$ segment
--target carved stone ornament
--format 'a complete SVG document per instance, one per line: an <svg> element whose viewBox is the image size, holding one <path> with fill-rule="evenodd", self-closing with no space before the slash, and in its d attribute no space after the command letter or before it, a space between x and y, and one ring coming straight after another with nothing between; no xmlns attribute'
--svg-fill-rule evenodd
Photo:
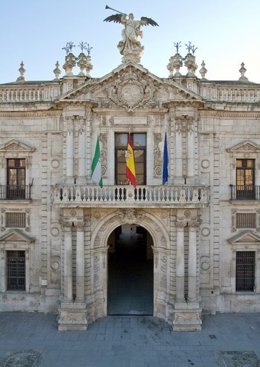
<svg viewBox="0 0 260 367"><path fill-rule="evenodd" d="M160 133L154 133L154 177L156 178L160 178L162 175L162 152L160 148L160 143L162 146L162 134Z"/></svg>
<svg viewBox="0 0 260 367"><path fill-rule="evenodd" d="M134 72L130 69L128 72L121 76L121 80L117 81L110 90L109 97L115 104L124 108L128 111L132 111L139 107L151 106L155 104L153 98L155 91L155 87L148 81L143 78L143 74L138 73Z"/></svg>
<svg viewBox="0 0 260 367"><path fill-rule="evenodd" d="M108 157L107 150L107 134L102 134L104 133L100 134L100 141L102 146L101 153L101 160L102 176L103 178L107 177L107 155Z"/></svg>
<svg viewBox="0 0 260 367"><path fill-rule="evenodd" d="M135 209L122 209L120 212L119 216L123 224L124 223L130 224L137 223L138 223L141 218L143 218L143 213Z"/></svg>

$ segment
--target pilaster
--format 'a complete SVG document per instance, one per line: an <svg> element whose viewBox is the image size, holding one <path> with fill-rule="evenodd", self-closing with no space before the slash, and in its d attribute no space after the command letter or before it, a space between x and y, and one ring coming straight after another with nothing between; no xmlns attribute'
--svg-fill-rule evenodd
<svg viewBox="0 0 260 367"><path fill-rule="evenodd" d="M81 119L80 124L80 126L78 132L78 178L77 183L80 184L85 183L86 179L86 130L86 123L85 119Z"/></svg>
<svg viewBox="0 0 260 367"><path fill-rule="evenodd" d="M64 267L63 271L64 279L64 290L63 299L60 305L58 322L59 326L58 327L60 331L71 330L86 330L87 326L86 305L84 297L84 272L85 268L84 259L84 234L83 209L76 209L69 211L64 211L63 221L64 233L64 251L63 260ZM73 291L72 286L73 282L72 263L72 226L77 227L76 244L76 297L73 301Z"/></svg>

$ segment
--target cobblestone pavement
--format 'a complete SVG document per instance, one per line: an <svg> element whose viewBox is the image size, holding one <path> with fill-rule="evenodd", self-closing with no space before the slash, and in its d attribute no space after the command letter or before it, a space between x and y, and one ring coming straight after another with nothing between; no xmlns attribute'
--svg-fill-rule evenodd
<svg viewBox="0 0 260 367"><path fill-rule="evenodd" d="M89 326L87 331L58 332L56 316L37 313L0 313L0 367L35 367L39 366L44 367L75 367L182 367L260 367L260 314L221 314L203 317L203 328L201 332L189 332L183 333L173 332L169 325L153 317L133 316L116 317L111 316L97 321Z"/></svg>

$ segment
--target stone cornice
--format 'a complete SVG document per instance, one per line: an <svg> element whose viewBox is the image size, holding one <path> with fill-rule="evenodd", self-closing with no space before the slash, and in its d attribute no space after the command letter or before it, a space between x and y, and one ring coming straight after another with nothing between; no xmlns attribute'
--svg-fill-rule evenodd
<svg viewBox="0 0 260 367"><path fill-rule="evenodd" d="M9 117L13 118L15 117L19 118L26 117L33 117L31 118L40 117L38 118L47 117L45 118L52 117L58 117L61 115L62 111L61 109L55 109L51 110L44 111L46 110L34 111L0 111L0 118L3 117Z"/></svg>
<svg viewBox="0 0 260 367"><path fill-rule="evenodd" d="M250 119L256 119L260 118L260 111L233 111L215 110L200 110L200 117L216 117L218 118L223 117L228 118L226 117L234 118L238 117Z"/></svg>

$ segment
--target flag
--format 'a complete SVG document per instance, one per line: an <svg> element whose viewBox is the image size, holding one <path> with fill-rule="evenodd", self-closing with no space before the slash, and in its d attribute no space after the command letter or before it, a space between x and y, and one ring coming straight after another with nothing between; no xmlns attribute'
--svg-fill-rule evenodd
<svg viewBox="0 0 260 367"><path fill-rule="evenodd" d="M98 184L101 188L103 187L102 174L100 158L101 156L100 152L100 148L99 137L97 137L97 139L94 156L92 161L91 168L91 177L93 182Z"/></svg>
<svg viewBox="0 0 260 367"><path fill-rule="evenodd" d="M136 180L135 163L134 158L133 145L132 138L130 134L128 134L128 143L126 157L126 176L130 183L136 188Z"/></svg>
<svg viewBox="0 0 260 367"><path fill-rule="evenodd" d="M165 131L164 145L163 156L163 167L162 178L162 182L163 186L167 181L168 183L168 161L169 163L168 152L167 135Z"/></svg>

